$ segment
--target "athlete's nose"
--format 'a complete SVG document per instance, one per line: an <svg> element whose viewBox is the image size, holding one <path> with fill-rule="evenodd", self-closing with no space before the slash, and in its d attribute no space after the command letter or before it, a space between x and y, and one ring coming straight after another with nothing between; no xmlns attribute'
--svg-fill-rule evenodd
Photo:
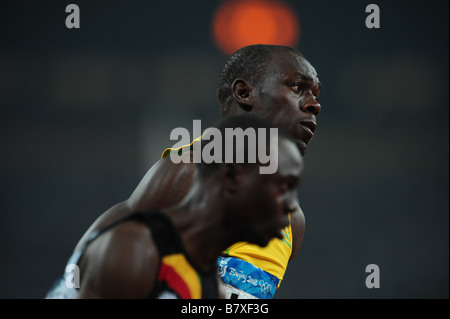
<svg viewBox="0 0 450 319"><path fill-rule="evenodd" d="M290 192L286 193L283 203L283 212L284 214L288 214L294 211L296 207L297 199L297 194L295 190L291 190Z"/></svg>
<svg viewBox="0 0 450 319"><path fill-rule="evenodd" d="M312 114L316 116L320 113L321 109L321 105L318 102L316 98L312 93L313 92L309 92L303 104L300 108L302 112Z"/></svg>

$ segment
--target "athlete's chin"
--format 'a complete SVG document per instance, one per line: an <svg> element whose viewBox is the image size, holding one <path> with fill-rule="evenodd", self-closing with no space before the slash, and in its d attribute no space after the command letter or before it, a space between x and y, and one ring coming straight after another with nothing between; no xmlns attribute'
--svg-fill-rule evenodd
<svg viewBox="0 0 450 319"><path fill-rule="evenodd" d="M269 238L268 240L262 241L257 245L261 247L263 248L265 247L269 244L270 240Z"/></svg>
<svg viewBox="0 0 450 319"><path fill-rule="evenodd" d="M296 143L297 147L299 150L302 156L304 156L306 152L307 144L302 140L298 140Z"/></svg>
<svg viewBox="0 0 450 319"><path fill-rule="evenodd" d="M284 238L284 234L283 234L282 230L280 230L276 233L275 238L281 239L280 240Z"/></svg>
<svg viewBox="0 0 450 319"><path fill-rule="evenodd" d="M261 235L256 237L254 237L250 240L247 241L253 244L257 245L261 247L266 247L272 238L269 236L265 236Z"/></svg>
<svg viewBox="0 0 450 319"><path fill-rule="evenodd" d="M261 235L256 241L256 239L252 242L255 242L253 243L261 247L266 247L269 243L271 240L276 238L281 240L282 238L283 240L284 236L280 228L279 230L273 231L264 235Z"/></svg>

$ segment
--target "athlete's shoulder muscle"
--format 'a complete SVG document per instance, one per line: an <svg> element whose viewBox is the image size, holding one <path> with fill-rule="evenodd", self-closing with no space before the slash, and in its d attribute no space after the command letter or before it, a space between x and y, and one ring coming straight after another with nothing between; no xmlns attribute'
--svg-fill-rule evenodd
<svg viewBox="0 0 450 319"><path fill-rule="evenodd" d="M172 163L170 156L164 157L154 164L146 174L128 200L128 204L131 209L135 211L145 211L151 209L161 209L169 207L180 201L186 194L191 186L196 173L196 166L193 162L191 153L187 152L181 156L188 163Z"/></svg>
<svg viewBox="0 0 450 319"><path fill-rule="evenodd" d="M191 185L196 172L196 167L192 161L191 154L188 152L182 155L184 159L190 162L176 164L171 161L170 157L166 157L161 159L152 166L142 179L130 197L126 200L110 208L98 217L81 238L76 247L75 251L81 248L93 231L104 227L137 211L148 211L154 209L163 209L171 206L177 203L185 196Z"/></svg>
<svg viewBox="0 0 450 319"><path fill-rule="evenodd" d="M160 260L158 251L151 237L149 227L137 221L127 221L106 232L92 242L85 252L80 262L80 271L81 277L79 298L147 298L154 286Z"/></svg>

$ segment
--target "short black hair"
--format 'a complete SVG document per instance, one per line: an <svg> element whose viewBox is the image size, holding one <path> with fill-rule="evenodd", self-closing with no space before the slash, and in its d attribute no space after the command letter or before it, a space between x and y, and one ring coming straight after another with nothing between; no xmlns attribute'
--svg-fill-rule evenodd
<svg viewBox="0 0 450 319"><path fill-rule="evenodd" d="M224 116L226 112L226 108L232 95L232 84L235 79L242 78L249 82L252 85L256 85L263 78L267 71L267 67L270 61L270 54L275 51L290 52L303 57L303 55L297 50L291 47L279 45L256 44L243 47L234 52L225 63L217 82L217 95L219 102L221 115Z"/></svg>
<svg viewBox="0 0 450 319"><path fill-rule="evenodd" d="M263 165L260 161L257 155L259 150L259 140L261 131L257 129L261 128L265 129L265 145L266 155L268 155L268 150L270 150L270 146L272 135L270 129L277 128L278 140L285 139L292 141L289 135L282 129L273 124L268 121L256 116L246 113L243 114L226 116L211 126L219 130L221 134L221 138L222 152L220 162L215 162L207 163L203 160L197 164L199 174L201 177L205 177L209 175L221 165L225 163L225 158L230 155L225 153L228 149L226 149L226 129L234 129L241 128L244 132L249 128L253 128L256 136L256 145L250 145L250 140L246 135L241 139L237 137L233 138L232 145L233 156L232 159L232 163L239 163L243 165ZM200 149L202 154L205 146L214 140L215 137L209 140L201 139L200 142ZM249 161L249 150L255 149L256 162ZM238 155L244 160L242 162L238 162ZM208 131L207 130L203 137Z"/></svg>

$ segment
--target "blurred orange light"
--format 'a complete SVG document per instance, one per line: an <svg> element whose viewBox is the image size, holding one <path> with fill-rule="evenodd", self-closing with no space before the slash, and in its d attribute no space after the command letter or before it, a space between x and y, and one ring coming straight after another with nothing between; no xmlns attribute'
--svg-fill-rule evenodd
<svg viewBox="0 0 450 319"><path fill-rule="evenodd" d="M300 33L298 20L294 12L283 1L265 0L229 0L222 3L220 7L216 10L213 21L213 31L214 39L217 45L224 53L229 55L238 49L244 46L254 44L274 44L291 46L293 47L297 45Z"/></svg>

